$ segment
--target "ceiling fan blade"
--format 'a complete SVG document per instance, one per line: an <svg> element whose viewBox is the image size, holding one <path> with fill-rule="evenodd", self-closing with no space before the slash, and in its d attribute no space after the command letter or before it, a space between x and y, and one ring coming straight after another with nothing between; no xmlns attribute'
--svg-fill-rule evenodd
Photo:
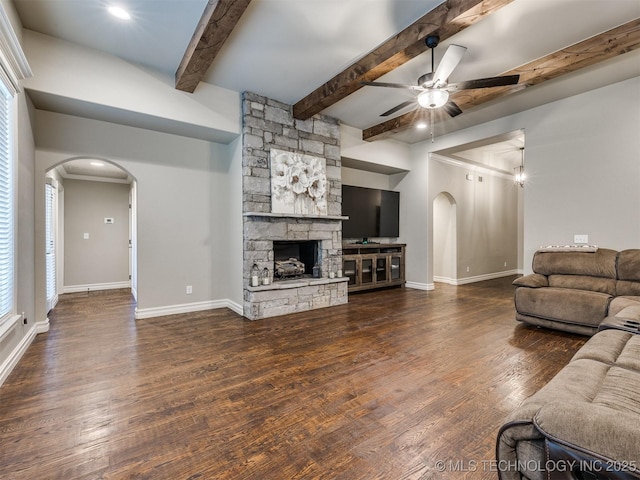
<svg viewBox="0 0 640 480"><path fill-rule="evenodd" d="M423 88L416 85L408 85L392 83L380 82L368 82L364 81L359 83L362 85L369 86L385 87L392 88L408 89L415 90L424 90Z"/></svg>
<svg viewBox="0 0 640 480"><path fill-rule="evenodd" d="M401 110L406 107L416 103L415 100L409 100L411 101L406 101L400 104L381 114L381 116L388 116L393 114L400 110Z"/></svg>
<svg viewBox="0 0 640 480"><path fill-rule="evenodd" d="M506 76L491 77L466 81L448 85L447 90L453 91L469 89L486 88L501 86L516 85L519 80L520 75L510 75Z"/></svg>
<svg viewBox="0 0 640 480"><path fill-rule="evenodd" d="M462 111L456 103L451 100L450 100L442 107L444 111L452 117L454 117L464 112L462 112Z"/></svg>
<svg viewBox="0 0 640 480"><path fill-rule="evenodd" d="M433 76L433 85L437 87L443 85L447 80L453 71L458 65L467 49L462 46L452 44L447 49L445 53L437 67Z"/></svg>

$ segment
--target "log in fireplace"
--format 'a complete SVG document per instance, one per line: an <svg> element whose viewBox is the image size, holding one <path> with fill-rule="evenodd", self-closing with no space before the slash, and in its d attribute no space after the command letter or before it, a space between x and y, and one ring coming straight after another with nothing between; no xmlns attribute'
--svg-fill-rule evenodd
<svg viewBox="0 0 640 480"><path fill-rule="evenodd" d="M273 241L274 261L274 281L282 280L294 277L312 277L314 267L320 263L318 241ZM297 262L291 262L293 258Z"/></svg>

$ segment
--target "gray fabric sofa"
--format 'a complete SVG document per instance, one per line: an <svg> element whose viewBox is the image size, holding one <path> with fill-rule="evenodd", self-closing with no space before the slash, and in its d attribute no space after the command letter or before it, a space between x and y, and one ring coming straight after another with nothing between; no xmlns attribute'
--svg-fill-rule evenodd
<svg viewBox="0 0 640 480"><path fill-rule="evenodd" d="M600 248L594 252L572 251L538 251L534 254L532 266L534 273L516 279L513 283L516 287L515 296L516 319L529 324L588 335L593 335L605 318L611 316L640 321L640 249L632 249L619 252L614 250Z"/></svg>
<svg viewBox="0 0 640 480"><path fill-rule="evenodd" d="M496 455L500 480L573 480L640 479L640 335L634 334L633 321L627 331L614 328L603 329L590 338L571 360L547 385L523 402L509 417L498 433Z"/></svg>

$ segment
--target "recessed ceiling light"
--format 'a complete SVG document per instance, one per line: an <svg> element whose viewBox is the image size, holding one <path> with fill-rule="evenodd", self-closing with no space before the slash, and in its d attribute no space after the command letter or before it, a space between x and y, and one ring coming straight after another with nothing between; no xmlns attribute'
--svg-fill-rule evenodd
<svg viewBox="0 0 640 480"><path fill-rule="evenodd" d="M421 123L416 124L416 128L419 129L425 129L427 128L427 124L423 122L419 122Z"/></svg>
<svg viewBox="0 0 640 480"><path fill-rule="evenodd" d="M126 20L130 20L131 18L130 14L124 9L122 7L116 6L109 6L108 9L109 13L114 16L120 19Z"/></svg>
<svg viewBox="0 0 640 480"><path fill-rule="evenodd" d="M104 164L103 162L96 161L92 161L89 163L93 166L101 167L105 165Z"/></svg>

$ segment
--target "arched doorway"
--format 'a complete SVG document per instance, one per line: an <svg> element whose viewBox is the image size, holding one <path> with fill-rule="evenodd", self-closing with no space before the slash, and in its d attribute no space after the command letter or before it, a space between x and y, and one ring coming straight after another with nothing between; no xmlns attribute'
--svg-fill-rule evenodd
<svg viewBox="0 0 640 480"><path fill-rule="evenodd" d="M123 288L130 288L135 298L137 292L136 181L126 170L109 160L93 158L70 158L46 170L45 177L45 263L47 311L53 308L58 295L64 293Z"/></svg>
<svg viewBox="0 0 640 480"><path fill-rule="evenodd" d="M453 196L447 192L442 192L435 197L433 204L433 278L434 282L440 282L444 283L455 284L457 277L457 225L456 202Z"/></svg>

